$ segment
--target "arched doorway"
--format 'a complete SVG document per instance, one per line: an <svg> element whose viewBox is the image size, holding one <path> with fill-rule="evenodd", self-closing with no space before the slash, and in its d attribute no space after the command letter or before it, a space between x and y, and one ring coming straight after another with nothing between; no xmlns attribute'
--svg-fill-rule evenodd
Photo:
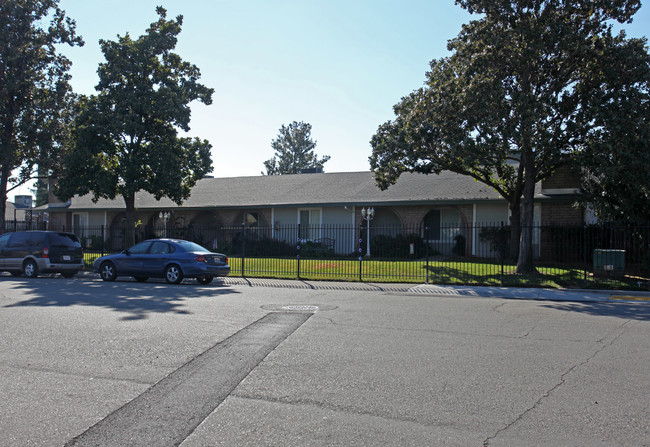
<svg viewBox="0 0 650 447"><path fill-rule="evenodd" d="M452 255L456 255L461 256L465 255L467 244L466 227L462 223L463 219L458 210L452 207L432 209L424 216L421 224L422 226L421 234L426 243L428 243L432 250L431 252L447 256Z"/></svg>

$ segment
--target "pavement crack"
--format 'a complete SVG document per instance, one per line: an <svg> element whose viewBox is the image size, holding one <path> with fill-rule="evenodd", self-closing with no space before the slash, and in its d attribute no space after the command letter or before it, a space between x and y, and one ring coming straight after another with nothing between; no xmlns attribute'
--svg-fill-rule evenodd
<svg viewBox="0 0 650 447"><path fill-rule="evenodd" d="M20 371L27 371L41 373L51 374L95 380L104 380L118 382L130 383L139 385L152 386L151 382L127 378L113 376L93 374L86 374L75 372L64 371L48 368L19 365L10 365L9 368Z"/></svg>
<svg viewBox="0 0 650 447"><path fill-rule="evenodd" d="M560 380L552 387L543 393L532 405L503 427L499 429L492 435L486 438L483 442L483 447L489 447L491 441L523 419L526 415L533 411L546 399L552 394L566 383L566 378L575 370L587 364L591 361L604 350L613 345L626 330L625 326L631 321L629 320L618 326L619 332L606 343L607 336L598 341L602 346L594 351L591 355L582 361L572 366L560 376Z"/></svg>
<svg viewBox="0 0 650 447"><path fill-rule="evenodd" d="M384 420L403 423L416 424L419 426L433 428L447 426L452 424L427 424L416 418L412 417L398 417L384 413L365 410L354 407L331 404L325 403L318 401L306 399L299 399L277 398L254 395L248 395L234 392L228 397L232 399L236 398L244 400L264 402L280 405L314 407L329 411L346 414L360 416L367 416Z"/></svg>

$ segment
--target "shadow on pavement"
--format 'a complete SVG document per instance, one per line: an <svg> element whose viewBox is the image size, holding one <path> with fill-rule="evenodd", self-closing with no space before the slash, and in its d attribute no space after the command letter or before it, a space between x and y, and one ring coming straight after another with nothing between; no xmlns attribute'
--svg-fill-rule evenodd
<svg viewBox="0 0 650 447"><path fill-rule="evenodd" d="M189 314L185 304L187 300L209 296L214 297L227 294L240 293L219 284L201 286L191 282L174 285L153 281L142 283L127 280L108 283L100 281L80 278L72 280L56 277L40 277L33 279L20 278L10 279L16 284L11 288L26 298L3 307L8 308L26 307L79 306L88 306L99 307L127 314L121 319L126 320L142 320L154 313L164 313Z"/></svg>
<svg viewBox="0 0 650 447"><path fill-rule="evenodd" d="M576 302L558 302L548 303L543 306L548 308L572 312L578 312L585 313L590 315L599 316L615 317L632 320L646 321L650 320L650 304L643 302L636 303L630 302L611 301L609 302L586 302L582 303Z"/></svg>

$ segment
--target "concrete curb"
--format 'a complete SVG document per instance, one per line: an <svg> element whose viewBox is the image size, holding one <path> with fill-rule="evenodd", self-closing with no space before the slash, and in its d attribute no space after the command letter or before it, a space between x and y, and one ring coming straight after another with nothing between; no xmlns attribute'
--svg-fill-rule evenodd
<svg viewBox="0 0 650 447"><path fill-rule="evenodd" d="M379 283L355 282L316 281L264 278L224 277L226 278L215 278L213 285L299 289L312 290L331 290L413 294L424 295L467 297L486 297L510 299L585 302L633 302L639 304L650 303L650 292L616 290L562 289L529 288L519 287L459 286L451 285ZM84 271L77 276L87 279L98 278L97 274Z"/></svg>

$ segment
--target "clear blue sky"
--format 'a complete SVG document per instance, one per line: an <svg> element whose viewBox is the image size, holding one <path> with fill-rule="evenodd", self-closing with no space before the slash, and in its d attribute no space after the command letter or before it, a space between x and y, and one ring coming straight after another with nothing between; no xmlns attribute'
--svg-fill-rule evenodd
<svg viewBox="0 0 650 447"><path fill-rule="evenodd" d="M393 118L392 106L423 83L430 59L448 56L446 45L472 17L450 0L250 0L246 1L202 0L60 0L60 7L77 22L77 30L86 42L85 47L63 50L74 63L71 72L74 91L86 94L94 93L97 66L103 59L98 43L100 38L112 40L128 32L134 37L140 36L156 18L155 7L162 4L170 17L183 14L184 22L176 52L202 70L202 83L215 89L213 105L194 104L190 134L209 140L213 146L214 175L221 177L257 175L264 169L263 162L272 156L271 140L277 136L280 127L293 121L312 123L312 138L317 141L316 154L332 156L325 166L325 172L369 170L370 139L380 124ZM626 29L631 36L645 35L650 27L650 7L645 5Z"/></svg>

